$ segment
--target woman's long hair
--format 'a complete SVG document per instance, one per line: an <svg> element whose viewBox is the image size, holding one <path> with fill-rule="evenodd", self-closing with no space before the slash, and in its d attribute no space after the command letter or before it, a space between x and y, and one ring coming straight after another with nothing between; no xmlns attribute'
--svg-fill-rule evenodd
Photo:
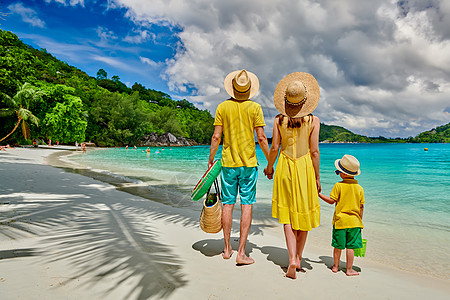
<svg viewBox="0 0 450 300"><path fill-rule="evenodd" d="M306 122L306 117L309 116L314 116L311 114L306 115L308 116L304 116L296 118L286 117L288 118L288 122L287 127L290 128L299 128L303 125L302 124ZM279 125L281 126L286 116L279 114Z"/></svg>

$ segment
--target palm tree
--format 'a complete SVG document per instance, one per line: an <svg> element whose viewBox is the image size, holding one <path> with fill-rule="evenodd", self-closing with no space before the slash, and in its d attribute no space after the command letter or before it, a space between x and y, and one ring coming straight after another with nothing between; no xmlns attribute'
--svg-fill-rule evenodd
<svg viewBox="0 0 450 300"><path fill-rule="evenodd" d="M38 118L29 110L30 104L39 100L44 94L42 91L36 89L35 87L28 83L25 83L13 97L3 94L5 101L9 108L4 108L0 109L0 117L7 116L15 114L17 115L18 120L13 129L10 133L0 140L0 142L6 139L21 125L22 129L22 133L25 139L30 139L30 131L29 126L27 122L28 121L38 126L39 122Z"/></svg>

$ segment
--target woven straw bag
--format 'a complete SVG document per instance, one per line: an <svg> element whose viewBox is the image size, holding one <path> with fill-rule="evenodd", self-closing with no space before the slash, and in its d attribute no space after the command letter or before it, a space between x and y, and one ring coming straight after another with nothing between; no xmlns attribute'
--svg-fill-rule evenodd
<svg viewBox="0 0 450 300"><path fill-rule="evenodd" d="M200 227L204 232L209 233L217 233L221 231L222 227L222 204L220 200L220 192L218 187L217 179L214 184L217 193L209 193L209 190L206 198L204 201L202 210L200 218ZM207 199L212 199L216 200L213 206L206 206Z"/></svg>

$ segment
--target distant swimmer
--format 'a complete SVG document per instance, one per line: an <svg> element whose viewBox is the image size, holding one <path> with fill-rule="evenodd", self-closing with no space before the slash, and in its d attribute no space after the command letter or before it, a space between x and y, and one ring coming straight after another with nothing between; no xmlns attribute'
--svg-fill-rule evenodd
<svg viewBox="0 0 450 300"><path fill-rule="evenodd" d="M150 155L150 151L149 146L146 151L148 155L149 153Z"/></svg>
<svg viewBox="0 0 450 300"><path fill-rule="evenodd" d="M128 145L127 144L125 148L126 148L127 151L128 149Z"/></svg>
<svg viewBox="0 0 450 300"><path fill-rule="evenodd" d="M161 153L158 149L157 151L156 149L155 154L157 154Z"/></svg>

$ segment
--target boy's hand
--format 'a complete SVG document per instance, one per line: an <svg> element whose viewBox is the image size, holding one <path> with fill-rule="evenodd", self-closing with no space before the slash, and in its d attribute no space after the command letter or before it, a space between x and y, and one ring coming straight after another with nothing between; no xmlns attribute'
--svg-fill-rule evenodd
<svg viewBox="0 0 450 300"><path fill-rule="evenodd" d="M318 192L320 193L321 191L321 186L320 179L316 179L316 183Z"/></svg>
<svg viewBox="0 0 450 300"><path fill-rule="evenodd" d="M319 193L319 197L326 202L330 204L335 204L333 203L337 202L330 197L326 196L321 193Z"/></svg>

